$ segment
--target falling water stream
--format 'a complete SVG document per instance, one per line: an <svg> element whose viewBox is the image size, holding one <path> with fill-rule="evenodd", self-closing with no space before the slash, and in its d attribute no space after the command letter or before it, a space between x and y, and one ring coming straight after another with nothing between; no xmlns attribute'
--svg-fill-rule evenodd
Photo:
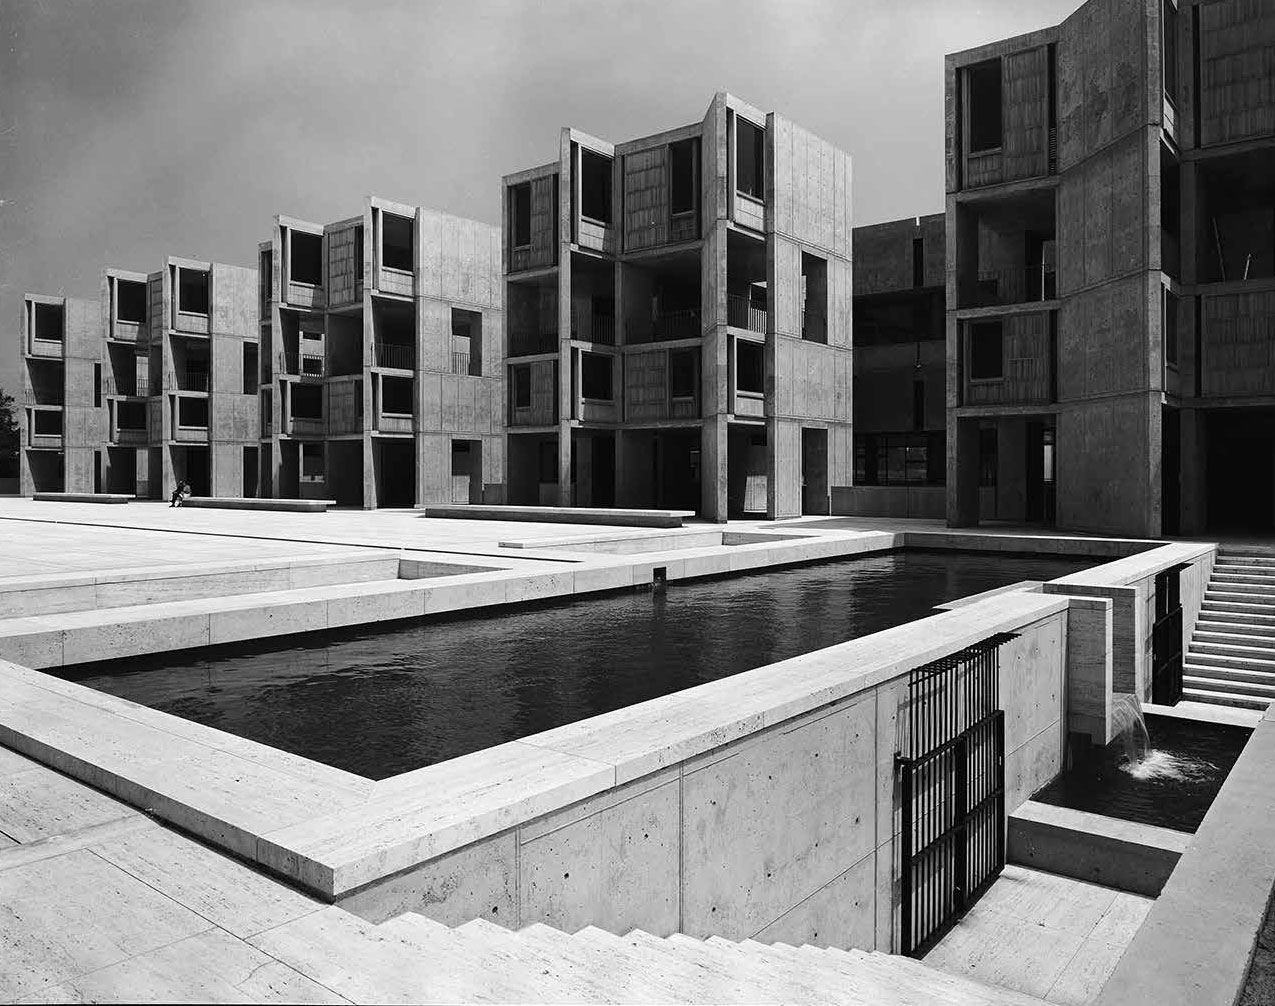
<svg viewBox="0 0 1275 1006"><path fill-rule="evenodd" d="M1218 766L1209 760L1189 754L1153 748L1141 702L1135 694L1115 693L1112 702L1112 720L1116 739L1112 742L1121 745L1124 756L1118 767L1123 772L1138 780L1175 780L1188 782L1206 779L1217 772Z"/></svg>

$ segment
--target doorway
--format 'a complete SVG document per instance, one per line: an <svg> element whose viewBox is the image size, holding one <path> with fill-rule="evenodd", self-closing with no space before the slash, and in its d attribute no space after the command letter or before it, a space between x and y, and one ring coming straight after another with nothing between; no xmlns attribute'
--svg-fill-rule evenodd
<svg viewBox="0 0 1275 1006"><path fill-rule="evenodd" d="M1275 412L1264 409L1220 409L1206 412L1206 441L1208 454L1207 505L1208 524L1211 531L1258 532L1269 533L1275 526Z"/></svg>
<svg viewBox="0 0 1275 1006"><path fill-rule="evenodd" d="M828 475L828 430L821 428L802 428L802 466L801 470L802 514L825 515L830 512Z"/></svg>

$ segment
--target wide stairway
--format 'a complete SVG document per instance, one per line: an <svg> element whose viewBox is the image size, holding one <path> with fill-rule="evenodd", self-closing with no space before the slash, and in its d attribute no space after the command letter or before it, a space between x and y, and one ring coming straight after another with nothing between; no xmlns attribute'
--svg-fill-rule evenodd
<svg viewBox="0 0 1275 1006"><path fill-rule="evenodd" d="M871 952L724 940L715 936L703 941L676 933L664 939L636 930L621 937L591 926L571 935L539 923L513 932L481 918L453 929L412 912L375 925L333 906L257 935L249 941L265 952L354 1002L695 1003L834 1003L870 1006L1009 1006L1040 1006L1042 1000L944 973L910 958Z"/></svg>
<svg viewBox="0 0 1275 1006"><path fill-rule="evenodd" d="M1250 549L1221 546L1183 664L1183 699L1264 710L1275 696L1275 554L1257 554Z"/></svg>

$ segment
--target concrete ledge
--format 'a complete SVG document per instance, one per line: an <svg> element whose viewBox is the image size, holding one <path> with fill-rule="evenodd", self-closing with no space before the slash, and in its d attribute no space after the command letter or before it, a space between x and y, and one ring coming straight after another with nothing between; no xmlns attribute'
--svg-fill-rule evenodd
<svg viewBox="0 0 1275 1006"><path fill-rule="evenodd" d="M684 520L695 517L694 511L566 507L558 507L456 504L452 505L431 505L423 508L424 516L428 517L481 520L527 521L550 523L588 524L667 528L682 527Z"/></svg>
<svg viewBox="0 0 1275 1006"><path fill-rule="evenodd" d="M1269 782L1275 770L1275 710L1269 710L1254 731L1199 828L1149 914L1095 1002L1096 1006L1125 1006L1144 1003L1159 1006L1230 1006L1237 1002L1246 981L1258 935L1262 929L1275 880L1275 790Z"/></svg>
<svg viewBox="0 0 1275 1006"><path fill-rule="evenodd" d="M137 497L131 494L86 493L62 492L37 492L32 497L35 501L50 502L72 502L114 504L127 504Z"/></svg>
<svg viewBox="0 0 1275 1006"><path fill-rule="evenodd" d="M1013 863L1146 896L1157 896L1193 838L1190 834L1028 800L1008 817L1007 858Z"/></svg>
<svg viewBox="0 0 1275 1006"><path fill-rule="evenodd" d="M228 497L196 497L192 496L185 499L181 505L186 507L301 512L325 512L331 506L336 506L336 500L304 499L236 498Z"/></svg>

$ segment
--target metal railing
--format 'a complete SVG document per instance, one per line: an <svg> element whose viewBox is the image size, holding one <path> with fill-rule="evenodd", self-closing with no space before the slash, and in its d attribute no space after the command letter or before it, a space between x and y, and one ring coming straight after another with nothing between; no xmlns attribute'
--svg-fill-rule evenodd
<svg viewBox="0 0 1275 1006"><path fill-rule="evenodd" d="M556 353L558 349L558 337L556 331L542 332L512 330L509 336L509 356L513 357L539 354Z"/></svg>
<svg viewBox="0 0 1275 1006"><path fill-rule="evenodd" d="M475 376L481 376L480 360L473 358L471 354L453 351L452 356L452 374Z"/></svg>
<svg viewBox="0 0 1275 1006"><path fill-rule="evenodd" d="M280 365L284 373L303 377L322 378L327 376L327 362L325 356L288 351L280 354Z"/></svg>
<svg viewBox="0 0 1275 1006"><path fill-rule="evenodd" d="M109 396L121 396L146 397L146 383L138 381L135 374L130 381L128 378L118 379L110 374L103 374L101 381L101 394Z"/></svg>
<svg viewBox="0 0 1275 1006"><path fill-rule="evenodd" d="M173 382L177 390L195 392L208 392L210 385L209 375L207 371L178 370L172 374Z"/></svg>
<svg viewBox="0 0 1275 1006"><path fill-rule="evenodd" d="M1039 302L1057 299L1057 276L1054 266L1033 265L991 270L980 270L976 283L966 285L962 307L985 307Z"/></svg>
<svg viewBox="0 0 1275 1006"><path fill-rule="evenodd" d="M592 313L584 311L573 311L572 324L572 339L606 345L615 345L615 320L613 316Z"/></svg>
<svg viewBox="0 0 1275 1006"><path fill-rule="evenodd" d="M415 347L410 345L376 343L374 347L375 351L375 361L377 366L386 368L411 370L415 368Z"/></svg>
<svg viewBox="0 0 1275 1006"><path fill-rule="evenodd" d="M727 321L729 326L764 333L767 328L768 312L767 305L758 303L746 296L734 295L727 295Z"/></svg>

